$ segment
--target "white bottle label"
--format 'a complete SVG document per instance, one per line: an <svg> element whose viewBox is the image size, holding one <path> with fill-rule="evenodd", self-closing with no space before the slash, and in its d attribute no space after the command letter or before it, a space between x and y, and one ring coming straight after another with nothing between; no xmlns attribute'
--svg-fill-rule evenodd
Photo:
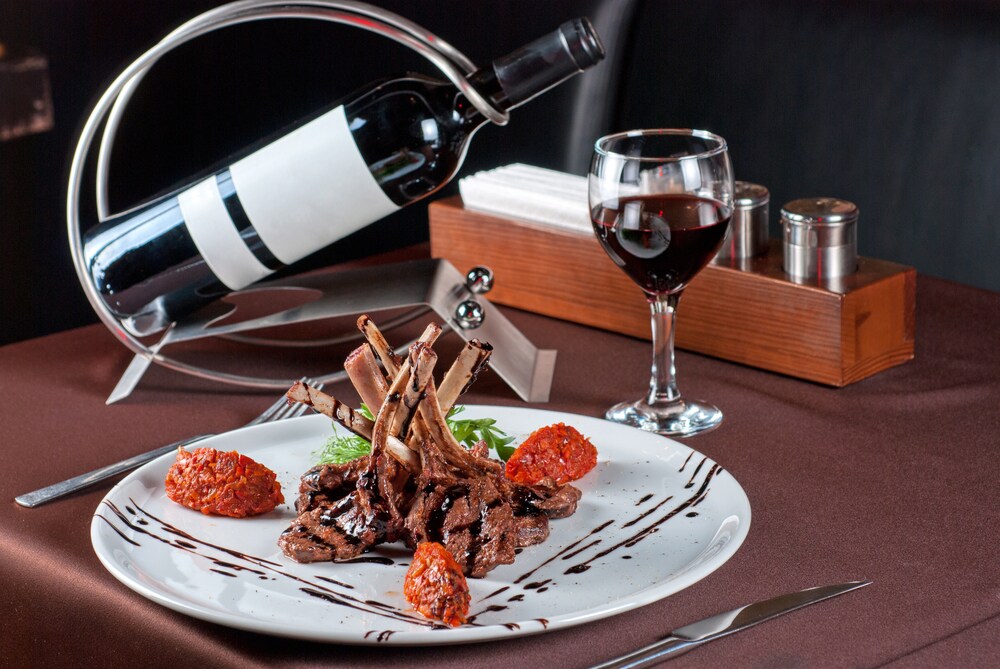
<svg viewBox="0 0 1000 669"><path fill-rule="evenodd" d="M178 195L179 206L189 232L197 248L209 267L222 283L234 290L247 286L271 273L254 255L241 238L224 204L215 175L213 175Z"/></svg>
<svg viewBox="0 0 1000 669"><path fill-rule="evenodd" d="M237 196L251 224L268 250L283 264L290 264L397 210L398 206L389 199L372 176L349 130L343 106L330 111L231 165L230 170ZM270 273L244 244L228 214L213 177L180 194L181 209L191 236L209 266L230 289L242 288Z"/></svg>

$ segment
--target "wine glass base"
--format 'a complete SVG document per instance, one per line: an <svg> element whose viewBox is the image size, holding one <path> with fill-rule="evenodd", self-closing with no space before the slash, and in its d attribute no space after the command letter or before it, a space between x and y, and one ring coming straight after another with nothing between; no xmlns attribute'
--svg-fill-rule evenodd
<svg viewBox="0 0 1000 669"><path fill-rule="evenodd" d="M647 431L673 437L689 437L718 427L722 423L723 413L716 407L706 403L680 399L672 404L661 406L653 406L642 400L617 404L609 409L605 415L607 420L632 426Z"/></svg>

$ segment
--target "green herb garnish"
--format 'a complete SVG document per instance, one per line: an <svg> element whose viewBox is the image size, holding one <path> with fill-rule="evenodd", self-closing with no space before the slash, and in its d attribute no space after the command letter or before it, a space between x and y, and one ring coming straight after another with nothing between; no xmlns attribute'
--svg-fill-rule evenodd
<svg viewBox="0 0 1000 669"><path fill-rule="evenodd" d="M491 418L475 419L454 419L453 417L465 410L465 406L455 406L449 412L446 419L447 424L458 442L470 448L482 439L505 463L516 449L508 445L515 439L496 427L496 420ZM327 439L323 447L314 455L317 459L317 464L342 464L371 453L371 446L368 441L354 434L335 434ZM368 418L374 420L374 416L363 403L359 411Z"/></svg>
<svg viewBox="0 0 1000 669"><path fill-rule="evenodd" d="M370 442L350 433L349 435L334 435L328 438L322 449L318 454L318 464L342 464L369 454L371 450Z"/></svg>
<svg viewBox="0 0 1000 669"><path fill-rule="evenodd" d="M342 464L369 454L371 450L370 442L352 433L345 434L335 434L327 439L322 449L314 454L317 459L317 464ZM358 412L370 419L375 420L367 406L362 404Z"/></svg>
<svg viewBox="0 0 1000 669"><path fill-rule="evenodd" d="M447 418L447 424L458 441L468 448L472 447L480 440L485 441L488 447L495 451L502 461L506 462L516 449L508 445L515 439L495 426L496 420L491 418L475 419L463 419L457 420L452 417L466 410L464 406L455 406L449 412Z"/></svg>

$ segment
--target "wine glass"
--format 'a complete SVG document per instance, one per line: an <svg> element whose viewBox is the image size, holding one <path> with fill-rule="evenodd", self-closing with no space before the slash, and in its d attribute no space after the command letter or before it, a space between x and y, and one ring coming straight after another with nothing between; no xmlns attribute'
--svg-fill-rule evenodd
<svg viewBox="0 0 1000 669"><path fill-rule="evenodd" d="M648 395L641 400L616 404L607 411L606 419L669 436L690 436L717 427L723 419L722 411L712 405L683 398L677 388L674 360L674 319L681 293L691 280L715 255L727 233L733 209L734 181L725 139L705 131L685 129L650 129L611 134L596 141L589 177L589 203L595 235L608 255L644 292L650 305L653 349L652 372Z"/></svg>

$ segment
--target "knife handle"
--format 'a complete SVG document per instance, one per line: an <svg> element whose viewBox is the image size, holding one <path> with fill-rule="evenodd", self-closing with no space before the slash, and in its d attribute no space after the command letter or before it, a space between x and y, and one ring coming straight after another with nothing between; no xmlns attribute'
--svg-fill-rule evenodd
<svg viewBox="0 0 1000 669"><path fill-rule="evenodd" d="M628 654L594 666L590 669L637 669L651 665L672 653L679 652L690 648L701 642L688 640L672 636L668 636L662 640L638 649Z"/></svg>
<svg viewBox="0 0 1000 669"><path fill-rule="evenodd" d="M199 436L182 440L132 457L49 486L16 497L15 501L21 506L33 508L94 484L121 473L132 470L165 454L176 451L179 447L189 445L212 435L199 435Z"/></svg>

